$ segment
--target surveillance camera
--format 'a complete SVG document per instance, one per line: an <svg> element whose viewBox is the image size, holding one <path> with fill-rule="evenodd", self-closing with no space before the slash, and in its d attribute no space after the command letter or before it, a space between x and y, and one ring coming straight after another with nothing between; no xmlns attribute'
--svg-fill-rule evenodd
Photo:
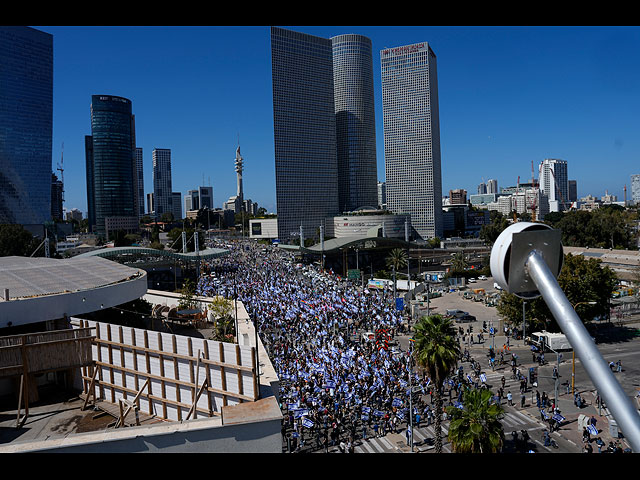
<svg viewBox="0 0 640 480"><path fill-rule="evenodd" d="M518 222L505 229L497 238L492 249L490 259L490 268L495 281L501 288L522 298L534 298L540 295L535 285L531 280L526 270L526 263L528 255L534 250L541 254L549 266L553 274L557 277L562 266L563 256L560 232L543 223Z"/></svg>

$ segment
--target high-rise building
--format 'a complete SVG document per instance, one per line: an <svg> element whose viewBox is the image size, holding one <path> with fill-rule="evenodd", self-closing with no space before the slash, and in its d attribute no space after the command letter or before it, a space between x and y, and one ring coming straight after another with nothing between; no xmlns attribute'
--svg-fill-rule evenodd
<svg viewBox="0 0 640 480"><path fill-rule="evenodd" d="M548 199L550 212L557 212L567 210L570 206L569 200L568 180L567 161L558 159L545 159L541 162L540 171L540 189L543 190Z"/></svg>
<svg viewBox="0 0 640 480"><path fill-rule="evenodd" d="M486 183L486 193L489 194L495 194L499 193L498 190L498 183L496 179L489 179Z"/></svg>
<svg viewBox="0 0 640 480"><path fill-rule="evenodd" d="M487 187L485 183L482 183L478 185L477 189L477 193L478 195L482 195L487 194Z"/></svg>
<svg viewBox="0 0 640 480"><path fill-rule="evenodd" d="M338 196L338 176L332 44L332 40L279 28L271 27L271 36L275 164L276 196L278 220L278 235L281 240L288 240L299 236L301 230L305 239L314 237L326 218L339 213Z"/></svg>
<svg viewBox="0 0 640 480"><path fill-rule="evenodd" d="M182 211L181 192L172 192L172 211L174 220L179 220L183 218Z"/></svg>
<svg viewBox="0 0 640 480"><path fill-rule="evenodd" d="M144 191L143 158L143 149L139 147L136 147L135 152L136 163L137 179L137 200L138 214L140 218L144 216L145 210L145 195Z"/></svg>
<svg viewBox="0 0 640 480"><path fill-rule="evenodd" d="M451 205L458 205L467 203L467 191L464 189L455 189L449 191L449 200Z"/></svg>
<svg viewBox="0 0 640 480"><path fill-rule="evenodd" d="M386 209L386 183L384 182L377 182L377 190L378 204L378 208L382 209Z"/></svg>
<svg viewBox="0 0 640 480"><path fill-rule="evenodd" d="M213 209L213 187L209 186L200 186L198 191L199 197L199 208L205 208Z"/></svg>
<svg viewBox="0 0 640 480"><path fill-rule="evenodd" d="M411 214L411 226L422 239L443 237L440 139L436 58L428 43L424 42L395 48L386 48L381 51L382 89L387 206L395 214Z"/></svg>
<svg viewBox="0 0 640 480"><path fill-rule="evenodd" d="M171 149L160 149L156 148L152 151L153 171L154 203L154 210L155 216L159 219L164 213L173 212L172 183L171 156Z"/></svg>
<svg viewBox="0 0 640 480"><path fill-rule="evenodd" d="M51 174L51 219L63 220L63 184L53 172Z"/></svg>
<svg viewBox="0 0 640 480"><path fill-rule="evenodd" d="M0 26L0 223L41 224L51 219L52 128L53 120L53 35L31 28L18 26Z"/></svg>
<svg viewBox="0 0 640 480"><path fill-rule="evenodd" d="M132 231L138 228L139 220L137 208L137 171L136 167L134 121L131 100L122 97L109 95L93 95L91 106L91 136L85 137L87 180L88 216L91 228L99 235L108 236L108 232L117 229Z"/></svg>
<svg viewBox="0 0 640 480"><path fill-rule="evenodd" d="M631 174L631 199L632 203L637 205L640 204L640 174Z"/></svg>
<svg viewBox="0 0 640 480"><path fill-rule="evenodd" d="M148 215L153 216L154 214L154 196L153 192L146 194L146 204L147 212L146 212Z"/></svg>
<svg viewBox="0 0 640 480"><path fill-rule="evenodd" d="M346 34L332 37L333 70L338 173L339 208L341 212L352 211L360 207L375 207L377 203L377 173L372 49L371 40L365 36L354 34Z"/></svg>
<svg viewBox="0 0 640 480"><path fill-rule="evenodd" d="M189 190L184 198L185 202L185 216L186 212L194 210L199 210L200 206L199 199L199 190Z"/></svg>
<svg viewBox="0 0 640 480"><path fill-rule="evenodd" d="M575 180L568 180L568 201L571 203L575 202L578 200L577 191L577 181Z"/></svg>

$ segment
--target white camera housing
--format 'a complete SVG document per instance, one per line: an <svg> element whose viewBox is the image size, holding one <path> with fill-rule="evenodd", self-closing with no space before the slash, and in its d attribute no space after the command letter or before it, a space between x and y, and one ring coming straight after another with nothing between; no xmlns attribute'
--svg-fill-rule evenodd
<svg viewBox="0 0 640 480"><path fill-rule="evenodd" d="M557 277L562 266L563 256L560 232L543 223L523 222L517 222L506 228L497 238L492 249L490 259L490 268L495 281L501 288L522 298L534 298L540 295L537 288L530 278L526 270L527 257L534 249L542 255L553 274Z"/></svg>

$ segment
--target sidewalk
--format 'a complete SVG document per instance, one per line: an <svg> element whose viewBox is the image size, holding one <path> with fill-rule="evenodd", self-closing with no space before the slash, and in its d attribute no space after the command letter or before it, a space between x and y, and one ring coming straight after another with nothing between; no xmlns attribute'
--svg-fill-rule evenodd
<svg viewBox="0 0 640 480"><path fill-rule="evenodd" d="M577 421L582 414L588 418L593 416L596 420L597 436L591 435L591 445L595 454L598 450L595 441L596 437L600 437L605 444L603 448L603 452L611 441L620 440L620 445L624 449L630 446L624 438L612 438L610 431L610 423L613 418L607 408L602 408L599 415L596 400L595 388L586 389L577 384L575 390L586 402L586 407L580 408L574 404L574 398L572 393L566 393L566 384L559 387L557 405L565 420L554 434L562 437L582 451L584 444L582 440L583 429ZM527 375L529 367L537 367L537 363L532 362L530 346L524 344L522 340L511 341L510 353L515 353L518 357L518 364L522 373ZM519 395L514 395L514 401L515 409L537 421L542 422L539 408L532 401L532 390L534 396L536 389L528 383L524 410L519 407ZM490 371L486 365L486 355L492 343L491 338L487 338L483 344L472 344L469 350L473 358L480 362L484 370ZM505 336L495 336L496 352L501 349L506 340ZM547 357L548 365L554 363L555 356ZM554 397L554 391L548 391L547 396ZM505 376L510 375L510 368L507 366Z"/></svg>

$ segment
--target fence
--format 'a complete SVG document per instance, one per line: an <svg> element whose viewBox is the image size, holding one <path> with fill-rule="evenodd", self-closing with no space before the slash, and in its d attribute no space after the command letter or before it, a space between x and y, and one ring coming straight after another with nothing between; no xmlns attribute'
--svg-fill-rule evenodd
<svg viewBox="0 0 640 480"><path fill-rule="evenodd" d="M87 395L115 404L123 402L129 404L133 398L140 412L169 420L183 420L196 417L199 413L208 416L219 415L222 407L257 400L259 391L255 369L255 348L228 343L100 323L75 318L81 328L95 328L95 336L92 351L95 367L85 367L82 372L83 390Z"/></svg>

